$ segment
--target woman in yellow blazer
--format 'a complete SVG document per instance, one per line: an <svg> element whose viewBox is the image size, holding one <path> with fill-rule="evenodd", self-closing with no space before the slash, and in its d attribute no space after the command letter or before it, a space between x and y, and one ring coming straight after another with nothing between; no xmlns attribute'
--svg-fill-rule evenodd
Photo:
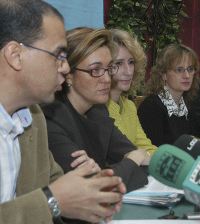
<svg viewBox="0 0 200 224"><path fill-rule="evenodd" d="M115 29L111 29L112 37L113 41L116 46L116 54L114 57L114 63L118 65L119 69L117 74L113 76L112 81L112 85L111 89L110 98L107 104L108 111L110 116L115 120L115 125L120 129L122 133L126 135L129 140L139 148L146 149L149 154L151 154L156 150L156 146L152 145L151 141L147 137L142 128L137 114L137 110L135 105L132 100L129 100L127 96L131 94L134 84L141 79L141 75L145 72L146 61L146 57L144 52L142 48L137 39L127 32L123 30Z"/></svg>

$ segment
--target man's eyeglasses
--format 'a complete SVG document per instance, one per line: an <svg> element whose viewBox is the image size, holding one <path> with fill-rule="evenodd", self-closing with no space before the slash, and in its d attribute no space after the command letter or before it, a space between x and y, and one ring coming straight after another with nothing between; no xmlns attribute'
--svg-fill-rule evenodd
<svg viewBox="0 0 200 224"><path fill-rule="evenodd" d="M93 77L99 77L104 75L106 71L107 71L110 76L115 75L118 71L119 67L117 65L113 64L114 65L107 67L109 68L97 68L88 70L79 68L74 68L74 70L82 71L87 73L91 75Z"/></svg>
<svg viewBox="0 0 200 224"><path fill-rule="evenodd" d="M188 66L187 68L181 67L177 67L174 69L173 70L178 74L183 74L187 71L190 75L193 75L196 71L195 67L193 66Z"/></svg>
<svg viewBox="0 0 200 224"><path fill-rule="evenodd" d="M44 49L42 49L29 45L22 43L19 44L22 46L23 46L37 50L44 52L54 57L58 60L60 61L64 61L67 60L67 53L63 50L62 50L57 54L51 52Z"/></svg>

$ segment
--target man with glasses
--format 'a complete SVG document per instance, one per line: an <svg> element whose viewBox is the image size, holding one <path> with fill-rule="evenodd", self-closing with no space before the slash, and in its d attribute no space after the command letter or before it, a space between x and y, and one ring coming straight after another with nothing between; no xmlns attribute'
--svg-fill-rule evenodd
<svg viewBox="0 0 200 224"><path fill-rule="evenodd" d="M70 218L76 218L93 222L97 222L102 219L110 218L119 208L122 195L126 190L120 178L114 177L112 170L105 170L95 174L98 170L90 164L78 168L64 176L61 169L54 160L48 149L46 126L45 120L39 106L35 103L48 103L53 101L55 91L61 89L61 84L65 81L65 76L69 71L69 66L66 57L66 43L63 19L59 12L49 4L39 0L1 0L0 5L0 64L1 68L0 75L0 185L0 223L14 224L39 223L62 223L60 215ZM101 189L113 189L113 186L119 192L105 191ZM84 178L90 175L94 176L91 178ZM106 204L111 206L103 206Z"/></svg>

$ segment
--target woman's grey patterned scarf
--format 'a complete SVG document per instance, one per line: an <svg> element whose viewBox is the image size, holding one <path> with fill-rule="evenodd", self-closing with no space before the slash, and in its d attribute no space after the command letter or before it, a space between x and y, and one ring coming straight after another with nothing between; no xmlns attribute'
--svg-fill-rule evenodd
<svg viewBox="0 0 200 224"><path fill-rule="evenodd" d="M162 93L158 94L158 95L162 102L166 107L168 112L169 117L171 117L173 113L176 116L180 117L182 116L186 116L187 119L188 111L188 110L185 104L183 97L180 98L179 105L177 105L171 95L167 86L164 86L164 88L165 94Z"/></svg>

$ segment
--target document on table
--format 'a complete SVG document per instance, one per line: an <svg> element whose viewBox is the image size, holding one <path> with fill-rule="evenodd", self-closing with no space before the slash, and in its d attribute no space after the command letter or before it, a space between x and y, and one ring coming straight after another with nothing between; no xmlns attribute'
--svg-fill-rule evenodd
<svg viewBox="0 0 200 224"><path fill-rule="evenodd" d="M180 201L184 194L183 190L179 190L171 187L169 187L161 183L151 176L148 177L149 182L146 186L137 190L135 190L124 195L123 200L124 203L137 204L147 205L154 206L163 206L168 207Z"/></svg>
<svg viewBox="0 0 200 224"><path fill-rule="evenodd" d="M176 220L178 219L172 220L164 220L158 219L160 220L114 220L108 223L109 224L162 224L160 223L165 224L198 224L200 223L199 220Z"/></svg>

